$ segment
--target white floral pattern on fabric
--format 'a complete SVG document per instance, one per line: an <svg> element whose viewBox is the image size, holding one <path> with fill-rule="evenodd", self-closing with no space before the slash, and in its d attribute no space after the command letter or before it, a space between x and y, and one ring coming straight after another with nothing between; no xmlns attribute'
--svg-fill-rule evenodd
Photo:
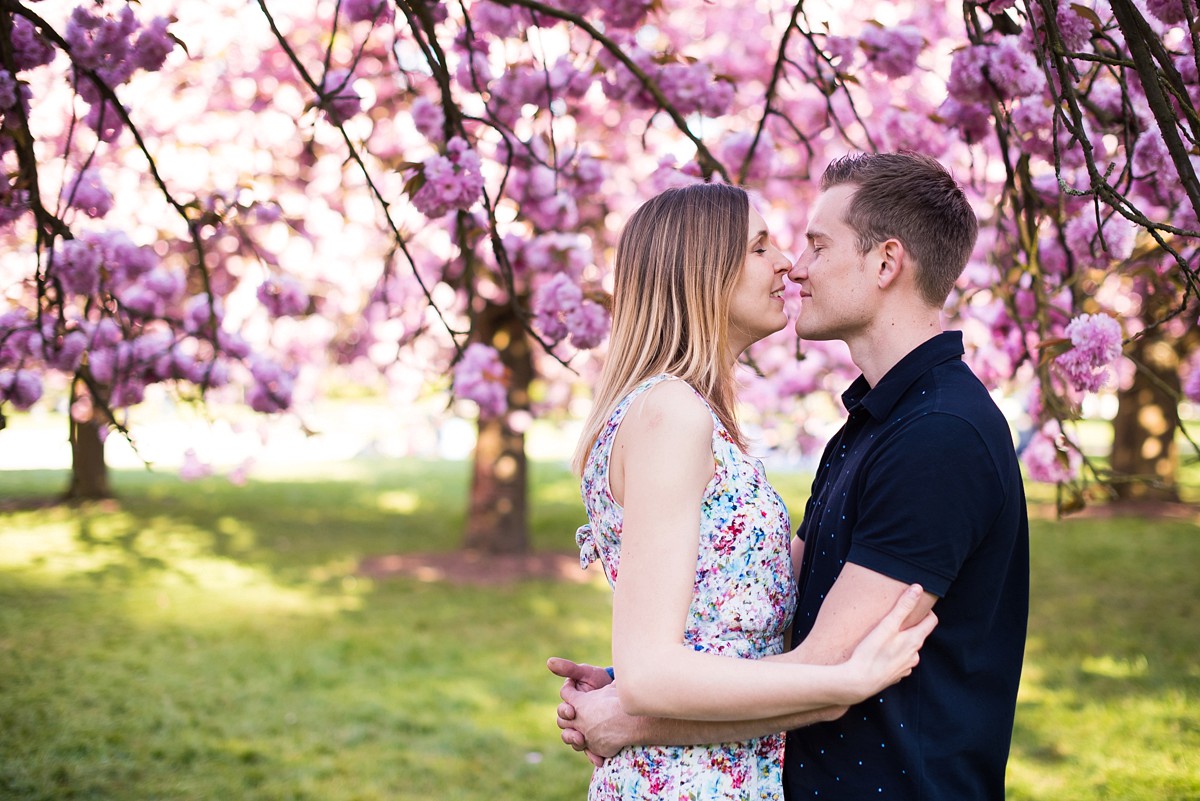
<svg viewBox="0 0 1200 801"><path fill-rule="evenodd" d="M741 453L718 417L713 413L714 475L703 495L700 538L693 598L681 641L699 651L741 658L757 658L780 653L796 602L790 555L790 523L785 505L766 478L761 463ZM783 734L743 742L691 747L628 747L594 771L588 796L591 801L782 801ZM618 581L623 511L610 492L608 468L614 437L632 401L653 386L676 377L662 374L640 384L619 402L594 444L584 468L581 491L590 523L576 532L583 566L599 560L612 587Z"/></svg>

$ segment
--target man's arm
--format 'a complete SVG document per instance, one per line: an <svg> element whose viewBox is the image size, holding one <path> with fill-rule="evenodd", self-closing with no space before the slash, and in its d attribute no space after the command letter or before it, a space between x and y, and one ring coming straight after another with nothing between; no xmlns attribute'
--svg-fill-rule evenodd
<svg viewBox="0 0 1200 801"><path fill-rule="evenodd" d="M648 716L627 716L613 687L607 684L608 676L602 669L577 665L565 659L552 659L547 667L566 679L560 694L563 701L558 710L558 722L564 743L604 758L629 745L695 745L746 740L835 719L846 712L845 706L832 706L764 718L729 721L690 721ZM869 634L874 634L873 648L893 630L920 631L922 641L937 621L929 612L934 597L927 593L905 592L908 586L897 582L897 590L887 606L893 589L887 582L872 586L877 580L893 581L877 573L852 566L852 580L836 596L832 591L825 605L836 599L839 613L831 616L834 626L851 626L860 615L864 628L839 640L826 631L831 624L817 616L822 635L820 647L813 651L812 661L827 659L826 665L844 661ZM796 658L786 654L768 658L773 661ZM883 611L869 618L876 604L882 604ZM836 656L844 647L845 655Z"/></svg>
<svg viewBox="0 0 1200 801"><path fill-rule="evenodd" d="M635 745L697 745L741 741L778 733L822 721L835 719L844 712L845 708L828 708L765 719L740 721L692 721L625 715L614 687L610 686L591 692L575 689L568 680L560 694L563 700L558 709L558 725L563 730L562 741L578 750L584 750L601 758L611 757L624 747Z"/></svg>
<svg viewBox="0 0 1200 801"><path fill-rule="evenodd" d="M845 660L878 622L892 608L909 585L854 563L847 563L822 604L811 631L792 651L774 658L778 660L803 662L813 664L835 664ZM914 609L905 620L904 626L909 627L921 621L933 608L938 596L928 592L923 592Z"/></svg>

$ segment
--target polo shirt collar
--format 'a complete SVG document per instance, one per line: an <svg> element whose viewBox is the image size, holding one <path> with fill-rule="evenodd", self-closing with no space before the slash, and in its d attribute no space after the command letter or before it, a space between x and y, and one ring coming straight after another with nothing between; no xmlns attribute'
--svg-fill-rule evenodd
<svg viewBox="0 0 1200 801"><path fill-rule="evenodd" d="M904 357L885 374L875 387L868 386L865 376L860 375L842 395L844 406L850 413L860 405L876 420L886 419L906 391L923 375L936 366L949 361L959 359L964 353L962 331L946 331L935 336L920 345Z"/></svg>

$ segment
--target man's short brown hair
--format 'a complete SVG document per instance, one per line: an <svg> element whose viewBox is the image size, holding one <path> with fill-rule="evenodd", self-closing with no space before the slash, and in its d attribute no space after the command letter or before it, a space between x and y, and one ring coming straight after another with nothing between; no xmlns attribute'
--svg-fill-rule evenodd
<svg viewBox="0 0 1200 801"><path fill-rule="evenodd" d="M821 179L821 191L845 184L857 187L843 221L858 235L858 250L864 254L879 243L892 238L899 240L916 263L916 284L924 300L938 307L943 305L971 255L978 234L978 221L962 189L947 170L936 159L919 153L903 151L898 153L854 154L837 159L828 166Z"/></svg>

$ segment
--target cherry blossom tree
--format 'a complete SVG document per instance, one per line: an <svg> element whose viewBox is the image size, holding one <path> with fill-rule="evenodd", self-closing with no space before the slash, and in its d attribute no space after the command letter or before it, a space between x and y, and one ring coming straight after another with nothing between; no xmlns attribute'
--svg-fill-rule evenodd
<svg viewBox="0 0 1200 801"><path fill-rule="evenodd" d="M0 275L0 413L37 404L46 388L69 393L77 495L101 494L104 438L111 430L136 441L136 407L152 384L209 402L243 402L262 414L285 414L330 370L379 372L411 393L449 390L455 409L478 420L465 545L495 552L527 548L524 434L531 422L583 400L607 331L608 265L619 224L640 202L668 185L709 179L747 185L785 247L797 251L813 178L831 158L852 150L916 149L941 158L970 189L984 223L981 244L947 310L969 339L974 367L990 385L1028 398L1026 464L1035 479L1062 482L1066 508L1100 487L1171 487L1170 471L1133 464L1103 468L1075 447L1070 425L1088 394L1122 382L1141 409L1148 390L1162 411L1158 454L1172 463L1180 390L1200 401L1200 365L1195 364L1198 80L1193 0L1136 4L1126 0L858 4L525 0L315 0L311 2L0 0ZM798 343L789 331L753 347L744 376L745 410L767 445L811 450L838 415L833 401L851 367L839 345ZM1144 419L1124 440L1146 439Z"/></svg>

